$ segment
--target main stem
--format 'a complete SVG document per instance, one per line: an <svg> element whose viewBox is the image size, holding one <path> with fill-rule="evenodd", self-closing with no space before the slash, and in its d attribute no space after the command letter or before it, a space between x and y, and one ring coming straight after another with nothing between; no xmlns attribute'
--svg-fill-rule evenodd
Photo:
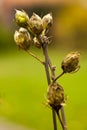
<svg viewBox="0 0 87 130"><path fill-rule="evenodd" d="M48 85L52 84L51 83L50 75L49 71L49 67L48 62L49 64L48 57L48 53L47 44L44 43L42 47L43 48L43 52L45 57L45 68L46 74ZM53 120L54 130L57 130L56 115L56 114L53 108L52 107L52 112Z"/></svg>

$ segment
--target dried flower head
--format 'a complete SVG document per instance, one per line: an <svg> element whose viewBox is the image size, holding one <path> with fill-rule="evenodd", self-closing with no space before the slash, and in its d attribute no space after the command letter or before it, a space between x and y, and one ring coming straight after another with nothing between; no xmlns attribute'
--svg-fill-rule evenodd
<svg viewBox="0 0 87 130"><path fill-rule="evenodd" d="M18 10L16 10L15 16L15 20L18 26L22 27L26 27L28 25L29 17L27 13L23 10L22 11Z"/></svg>
<svg viewBox="0 0 87 130"><path fill-rule="evenodd" d="M28 50L30 46L31 42L31 38L30 35L26 29L21 27L19 30L20 31L15 31L14 38L14 40L19 47L25 50Z"/></svg>
<svg viewBox="0 0 87 130"><path fill-rule="evenodd" d="M30 28L34 34L40 34L42 32L43 28L42 23L42 19L36 14L34 12L30 19L28 23Z"/></svg>
<svg viewBox="0 0 87 130"><path fill-rule="evenodd" d="M79 70L80 66L78 65L79 61L80 53L78 52L72 52L67 55L66 56L64 60L62 62L61 66L64 72L64 73L68 73L75 72L78 70Z"/></svg>
<svg viewBox="0 0 87 130"><path fill-rule="evenodd" d="M60 84L55 83L53 84L50 86L49 86L47 94L48 104L52 107L57 110L59 110L64 102L65 102L64 99L64 91L62 87L63 86L58 85Z"/></svg>
<svg viewBox="0 0 87 130"><path fill-rule="evenodd" d="M34 36L33 40L34 44L37 48L41 48L41 44L36 36L35 38Z"/></svg>
<svg viewBox="0 0 87 130"><path fill-rule="evenodd" d="M43 25L43 29L48 30L50 26L51 27L53 23L53 20L52 13L49 13L43 17L42 20Z"/></svg>

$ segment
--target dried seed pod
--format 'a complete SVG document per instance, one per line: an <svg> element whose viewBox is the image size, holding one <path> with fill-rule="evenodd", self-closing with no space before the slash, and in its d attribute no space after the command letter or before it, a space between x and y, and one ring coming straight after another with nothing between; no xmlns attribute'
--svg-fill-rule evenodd
<svg viewBox="0 0 87 130"><path fill-rule="evenodd" d="M29 23L29 26L33 33L38 35L39 34L42 32L43 28L42 24L42 20L37 14L33 13L33 14L29 20L28 25Z"/></svg>
<svg viewBox="0 0 87 130"><path fill-rule="evenodd" d="M18 26L23 27L27 27L29 19L29 17L27 13L23 10L22 11L18 10L16 10L15 16L15 20Z"/></svg>
<svg viewBox="0 0 87 130"><path fill-rule="evenodd" d="M53 20L52 13L49 13L43 17L42 20L43 25L43 29L47 30L52 26L53 22Z"/></svg>
<svg viewBox="0 0 87 130"><path fill-rule="evenodd" d="M60 84L55 83L49 86L47 94L48 104L57 111L61 108L62 104L64 104L65 103L64 98L64 91L62 87L63 86L58 85Z"/></svg>
<svg viewBox="0 0 87 130"><path fill-rule="evenodd" d="M14 38L14 40L19 47L25 50L28 50L30 46L32 40L31 39L30 35L26 29L21 27L19 30L20 31L15 31Z"/></svg>
<svg viewBox="0 0 87 130"><path fill-rule="evenodd" d="M37 48L41 48L41 44L36 36L35 38L34 36L33 40L34 44Z"/></svg>
<svg viewBox="0 0 87 130"><path fill-rule="evenodd" d="M80 53L78 52L72 52L67 55L66 56L64 60L62 61L61 68L63 69L64 73L68 73L75 72L81 67L78 65L79 61Z"/></svg>

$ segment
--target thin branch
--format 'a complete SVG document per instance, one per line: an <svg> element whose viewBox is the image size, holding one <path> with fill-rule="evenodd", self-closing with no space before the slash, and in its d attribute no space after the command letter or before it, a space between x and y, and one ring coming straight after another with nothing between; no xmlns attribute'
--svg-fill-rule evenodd
<svg viewBox="0 0 87 130"><path fill-rule="evenodd" d="M46 56L48 63L50 69L52 74L52 79L55 79L55 66L52 66L51 60L50 59L48 54L47 52ZM48 51L48 46L46 47L47 49Z"/></svg>
<svg viewBox="0 0 87 130"><path fill-rule="evenodd" d="M53 83L58 79L66 73L62 72L61 74L56 77L53 81Z"/></svg>
<svg viewBox="0 0 87 130"><path fill-rule="evenodd" d="M33 57L42 64L44 65L45 63L36 56L36 55L29 51L25 50L27 53Z"/></svg>

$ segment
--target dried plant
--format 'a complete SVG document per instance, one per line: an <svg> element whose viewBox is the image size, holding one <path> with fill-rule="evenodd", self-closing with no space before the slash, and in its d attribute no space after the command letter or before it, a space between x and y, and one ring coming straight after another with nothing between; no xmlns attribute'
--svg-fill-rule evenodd
<svg viewBox="0 0 87 130"><path fill-rule="evenodd" d="M15 41L17 46L21 49L25 51L41 63L45 68L46 75L48 84L47 97L47 103L49 104L52 109L53 120L54 130L57 130L56 115L56 113L61 124L63 130L67 130L67 128L65 116L64 112L65 96L63 87L60 85L59 84L57 80L62 76L67 73L70 73L78 71L80 67L78 64L79 64L79 59L80 53L78 52L72 52L67 55L61 63L62 72L60 75L56 76L55 73L56 67L52 65L50 58L48 54L48 47L50 43L50 40L48 36L47 35L48 32L53 23L53 20L52 13L47 14L42 18L36 14L34 12L30 19L28 15L23 9L22 11L18 10L16 10L15 16L15 20L16 24L20 27L18 31L15 31L14 36L14 41ZM45 60L43 61L36 56L36 55L31 52L30 53L30 48L31 44L32 44L36 47L42 50L43 52L44 58ZM61 110L61 114L60 116L60 112Z"/></svg>

